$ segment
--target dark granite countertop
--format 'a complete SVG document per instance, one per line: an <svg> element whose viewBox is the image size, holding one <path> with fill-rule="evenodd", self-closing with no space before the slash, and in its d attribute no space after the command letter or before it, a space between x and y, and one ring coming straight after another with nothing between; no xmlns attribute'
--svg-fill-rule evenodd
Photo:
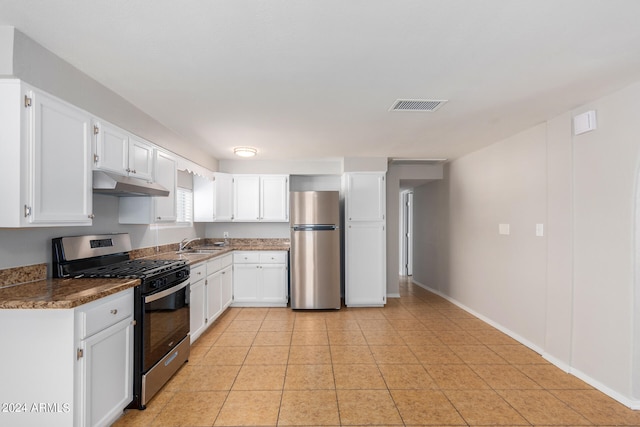
<svg viewBox="0 0 640 427"><path fill-rule="evenodd" d="M136 286L140 284L139 279L127 279L69 278L67 279L47 279L7 286L0 288L0 309L66 309L73 308Z"/></svg>

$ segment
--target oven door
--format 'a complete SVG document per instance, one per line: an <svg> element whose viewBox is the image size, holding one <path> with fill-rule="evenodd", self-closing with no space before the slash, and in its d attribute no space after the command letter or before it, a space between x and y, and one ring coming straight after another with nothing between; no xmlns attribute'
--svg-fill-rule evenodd
<svg viewBox="0 0 640 427"><path fill-rule="evenodd" d="M189 281L188 279L167 289L144 297L144 301L142 313L144 329L142 335L142 346L143 356L141 373L145 373L186 337L189 333L190 323L189 300Z"/></svg>

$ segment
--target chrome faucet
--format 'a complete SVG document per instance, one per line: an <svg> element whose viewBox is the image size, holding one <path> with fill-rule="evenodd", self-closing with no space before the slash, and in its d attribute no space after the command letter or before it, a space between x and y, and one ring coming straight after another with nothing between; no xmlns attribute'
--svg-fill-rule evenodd
<svg viewBox="0 0 640 427"><path fill-rule="evenodd" d="M179 251L183 251L187 250L188 246L192 243L201 239L197 237L190 239L186 238L181 241L179 245Z"/></svg>

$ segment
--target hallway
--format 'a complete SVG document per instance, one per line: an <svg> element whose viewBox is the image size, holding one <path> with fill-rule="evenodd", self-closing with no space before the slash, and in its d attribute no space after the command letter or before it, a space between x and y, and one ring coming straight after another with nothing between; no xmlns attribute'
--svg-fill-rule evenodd
<svg viewBox="0 0 640 427"><path fill-rule="evenodd" d="M640 412L632 411L576 378L559 370L534 352L447 301L405 280L400 285L401 299L390 299L385 308L342 309L336 312L295 312L289 309L232 308L193 345L191 359L151 402L145 411L130 410L116 422L115 426L277 426L292 425L337 426L344 425L427 426L587 426L640 425Z"/></svg>

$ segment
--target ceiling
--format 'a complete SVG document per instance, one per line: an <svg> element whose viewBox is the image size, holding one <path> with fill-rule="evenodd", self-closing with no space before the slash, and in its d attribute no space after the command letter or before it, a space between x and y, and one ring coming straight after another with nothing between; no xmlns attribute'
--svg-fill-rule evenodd
<svg viewBox="0 0 640 427"><path fill-rule="evenodd" d="M0 0L0 24L14 27L145 111L189 142L202 147L217 159L231 159L234 146L247 145L257 147L261 159L308 159L350 157L384 157L455 158L516 133L640 80L640 1L634 0L239 0L55 0ZM436 99L449 101L435 112L389 112L396 99Z"/></svg>

